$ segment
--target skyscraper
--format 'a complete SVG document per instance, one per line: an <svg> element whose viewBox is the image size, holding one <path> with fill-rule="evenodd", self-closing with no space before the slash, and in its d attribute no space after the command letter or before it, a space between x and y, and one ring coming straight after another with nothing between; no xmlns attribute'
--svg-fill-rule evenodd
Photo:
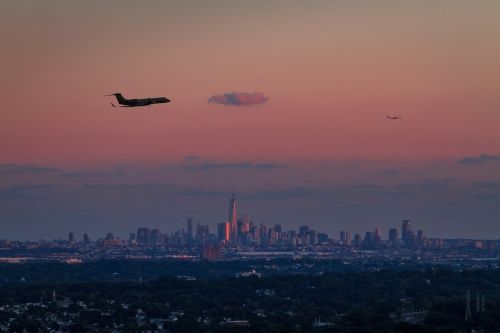
<svg viewBox="0 0 500 333"><path fill-rule="evenodd" d="M341 230L340 233L340 241L342 245L345 245L346 239L346 232L343 230Z"/></svg>
<svg viewBox="0 0 500 333"><path fill-rule="evenodd" d="M233 242L237 242L238 238L238 230L237 211L236 200L233 194L229 202L229 217L228 222L230 223L231 227L231 239Z"/></svg>
<svg viewBox="0 0 500 333"><path fill-rule="evenodd" d="M411 224L410 220L407 219L402 221L402 238L403 242L408 242L409 237L411 233Z"/></svg>
<svg viewBox="0 0 500 333"><path fill-rule="evenodd" d="M390 228L388 234L389 241L393 246L397 244L398 234L398 230L395 228Z"/></svg>
<svg viewBox="0 0 500 333"><path fill-rule="evenodd" d="M187 220L187 243L188 245L192 245L193 241L193 220L190 216Z"/></svg>
<svg viewBox="0 0 500 333"><path fill-rule="evenodd" d="M345 233L346 240L345 241L346 245L350 246L352 242L352 236L350 231L346 230Z"/></svg>
<svg viewBox="0 0 500 333"><path fill-rule="evenodd" d="M156 244L160 243L161 241L161 233L159 229L153 229L151 233L151 243Z"/></svg>
<svg viewBox="0 0 500 333"><path fill-rule="evenodd" d="M137 236L137 242L141 244L149 244L151 241L151 229L147 228L138 228L136 238Z"/></svg>
<svg viewBox="0 0 500 333"><path fill-rule="evenodd" d="M71 244L72 243L74 242L74 234L73 232L69 232L68 236L68 240Z"/></svg>

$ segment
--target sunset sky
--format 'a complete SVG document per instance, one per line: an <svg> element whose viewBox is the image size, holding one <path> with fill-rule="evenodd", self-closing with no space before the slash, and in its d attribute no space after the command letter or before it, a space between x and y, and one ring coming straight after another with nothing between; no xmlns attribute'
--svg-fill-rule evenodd
<svg viewBox="0 0 500 333"><path fill-rule="evenodd" d="M306 223L336 239L341 228L361 233L380 226L386 239L388 227L399 227L405 217L431 237L471 237L500 238L500 2L496 0L458 1L297 1L241 1L225 0L203 1L64 1L4 1L0 2L0 239L31 239L64 237L73 230L78 238L87 231L94 239L109 231L124 237L140 226L159 227L163 232L183 228L187 215L213 227L227 218L227 199L234 192L240 206L257 223L282 224L286 230ZM103 96L117 91L129 98L167 96L172 103L139 108L111 108L114 98ZM248 105L223 104L221 98L230 93L258 93L259 103ZM402 116L401 120L386 120L387 115Z"/></svg>

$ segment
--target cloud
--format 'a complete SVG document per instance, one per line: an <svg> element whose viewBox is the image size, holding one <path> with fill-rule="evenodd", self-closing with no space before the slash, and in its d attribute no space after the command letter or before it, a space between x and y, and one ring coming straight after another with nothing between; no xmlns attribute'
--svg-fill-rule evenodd
<svg viewBox="0 0 500 333"><path fill-rule="evenodd" d="M274 169L287 168L288 166L284 164L266 163L237 162L222 163L207 162L199 164L190 164L181 166L181 169L187 171L200 171L223 170L229 170L227 169L236 170L267 170Z"/></svg>
<svg viewBox="0 0 500 333"><path fill-rule="evenodd" d="M191 188L193 189L189 189L181 190L179 193L180 195L190 197L219 197L228 198L232 193L227 192L223 191L211 190L207 190L200 188Z"/></svg>
<svg viewBox="0 0 500 333"><path fill-rule="evenodd" d="M388 176L396 175L400 174L400 171L392 169L382 169L384 170L380 170L380 174L381 173L385 175L390 175Z"/></svg>
<svg viewBox="0 0 500 333"><path fill-rule="evenodd" d="M268 101L268 97L261 93L255 92L256 93L233 92L228 93L220 94L211 96L208 100L208 103L211 103L227 105L233 105L237 106L262 104Z"/></svg>
<svg viewBox="0 0 500 333"><path fill-rule="evenodd" d="M53 186L45 184L41 185L36 184L34 185L18 185L9 187L0 191L0 199L25 199L40 198L39 194L34 196L33 191L45 191L53 189Z"/></svg>
<svg viewBox="0 0 500 333"><path fill-rule="evenodd" d="M4 163L0 164L0 173L10 174L33 173L55 173L60 171L61 170L49 167L45 167L32 165L21 165L13 163Z"/></svg>
<svg viewBox="0 0 500 333"><path fill-rule="evenodd" d="M488 163L500 163L500 155L494 155L482 154L482 155L471 157L467 157L462 159L458 161L459 164L466 165L480 164L482 165Z"/></svg>
<svg viewBox="0 0 500 333"><path fill-rule="evenodd" d="M154 189L166 189L175 188L177 185L162 183L121 183L117 184L86 184L82 187L86 189L101 190L131 190Z"/></svg>
<svg viewBox="0 0 500 333"><path fill-rule="evenodd" d="M400 188L419 189L425 190L432 189L445 189L457 182L454 178L426 178L428 179L417 180L417 181L406 182L396 185Z"/></svg>
<svg viewBox="0 0 500 333"><path fill-rule="evenodd" d="M184 159L184 160L188 161L192 161L200 159L199 158L199 156L195 155L187 155L189 156L185 156Z"/></svg>
<svg viewBox="0 0 500 333"><path fill-rule="evenodd" d="M122 171L118 171L116 172L108 173L88 172L66 172L61 174L61 177L70 178L80 179L91 178L99 178L110 177L114 177L122 175Z"/></svg>

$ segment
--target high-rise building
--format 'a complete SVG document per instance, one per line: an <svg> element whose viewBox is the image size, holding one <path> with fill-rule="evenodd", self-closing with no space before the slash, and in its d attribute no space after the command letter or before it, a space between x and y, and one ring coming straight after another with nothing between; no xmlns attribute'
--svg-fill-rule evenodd
<svg viewBox="0 0 500 333"><path fill-rule="evenodd" d="M374 232L374 243L376 244L380 244L381 242L381 229L378 227L377 227Z"/></svg>
<svg viewBox="0 0 500 333"><path fill-rule="evenodd" d="M340 241L342 245L345 245L346 239L346 232L343 230L341 230L340 233Z"/></svg>
<svg viewBox="0 0 500 333"><path fill-rule="evenodd" d="M238 228L237 213L237 209L236 200L233 194L229 202L229 216L228 221L231 225L231 239L234 243L238 241Z"/></svg>
<svg viewBox="0 0 500 333"><path fill-rule="evenodd" d="M265 225L261 222L259 230L260 232L260 245L262 246L266 246L268 245L267 230L267 226Z"/></svg>
<svg viewBox="0 0 500 333"><path fill-rule="evenodd" d="M394 247L397 243L398 237L398 230L395 228L391 228L390 230L389 228L388 237L389 241Z"/></svg>
<svg viewBox="0 0 500 333"><path fill-rule="evenodd" d="M161 241L161 233L159 229L153 229L151 233L151 243L155 244L159 244Z"/></svg>
<svg viewBox="0 0 500 333"><path fill-rule="evenodd" d="M375 233L373 232L366 232L365 234L364 243L363 241L364 246L370 247L374 245L375 243Z"/></svg>
<svg viewBox="0 0 500 333"><path fill-rule="evenodd" d="M187 243L188 245L192 245L193 243L193 220L190 216L187 220Z"/></svg>
<svg viewBox="0 0 500 333"><path fill-rule="evenodd" d="M208 244L203 246L202 253L202 259L209 261L215 261L220 259L221 257L221 249L219 245L208 245Z"/></svg>
<svg viewBox="0 0 500 333"><path fill-rule="evenodd" d="M196 230L195 239L198 245L199 244L205 244L209 236L209 226L207 225L199 224L199 222L197 222L196 226Z"/></svg>
<svg viewBox="0 0 500 333"><path fill-rule="evenodd" d="M68 240L71 244L72 243L74 242L74 234L73 232L69 232L68 236Z"/></svg>
<svg viewBox="0 0 500 333"><path fill-rule="evenodd" d="M411 234L411 221L407 219L402 221L402 238L403 242L407 243Z"/></svg>
<svg viewBox="0 0 500 333"><path fill-rule="evenodd" d="M362 242L362 241L361 237L359 233L356 233L354 237L353 244L353 245L357 247L361 246Z"/></svg>
<svg viewBox="0 0 500 333"><path fill-rule="evenodd" d="M417 233L417 245L419 246L423 246L424 244L424 235L423 230L418 230Z"/></svg>
<svg viewBox="0 0 500 333"><path fill-rule="evenodd" d="M346 245L350 246L352 242L352 236L350 231L347 230L345 231L346 235Z"/></svg>
<svg viewBox="0 0 500 333"><path fill-rule="evenodd" d="M305 225L299 227L299 236L302 236L300 237L307 235L307 234L309 231L309 226Z"/></svg>
<svg viewBox="0 0 500 333"><path fill-rule="evenodd" d="M231 238L231 224L228 222L222 222L217 225L217 237L219 241L229 242Z"/></svg>
<svg viewBox="0 0 500 333"><path fill-rule="evenodd" d="M149 244L151 241L151 229L142 227L143 228L138 228L137 233L137 242L141 244Z"/></svg>
<svg viewBox="0 0 500 333"><path fill-rule="evenodd" d="M309 230L308 234L307 235L308 240L308 244L312 244L310 245L316 244L317 239L316 235L316 231L314 230Z"/></svg>
<svg viewBox="0 0 500 333"><path fill-rule="evenodd" d="M325 233L318 233L317 235L317 239L318 243L323 244L328 242L328 235Z"/></svg>
<svg viewBox="0 0 500 333"><path fill-rule="evenodd" d="M90 239L87 233L86 232L83 236L83 240L84 244L88 244L90 243Z"/></svg>

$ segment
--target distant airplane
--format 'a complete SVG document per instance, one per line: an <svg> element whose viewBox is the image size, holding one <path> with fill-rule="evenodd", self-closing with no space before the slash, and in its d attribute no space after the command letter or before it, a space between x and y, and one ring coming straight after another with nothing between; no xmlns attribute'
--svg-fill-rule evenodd
<svg viewBox="0 0 500 333"><path fill-rule="evenodd" d="M118 102L121 106L122 107L130 107L147 106L153 104L168 103L171 101L165 97L156 97L140 99L125 99L121 93L113 93L115 94L105 95L108 96L115 96ZM116 106L112 103L110 104L114 107Z"/></svg>
<svg viewBox="0 0 500 333"><path fill-rule="evenodd" d="M386 116L387 119L394 120L398 120L403 118L399 116L398 116Z"/></svg>

